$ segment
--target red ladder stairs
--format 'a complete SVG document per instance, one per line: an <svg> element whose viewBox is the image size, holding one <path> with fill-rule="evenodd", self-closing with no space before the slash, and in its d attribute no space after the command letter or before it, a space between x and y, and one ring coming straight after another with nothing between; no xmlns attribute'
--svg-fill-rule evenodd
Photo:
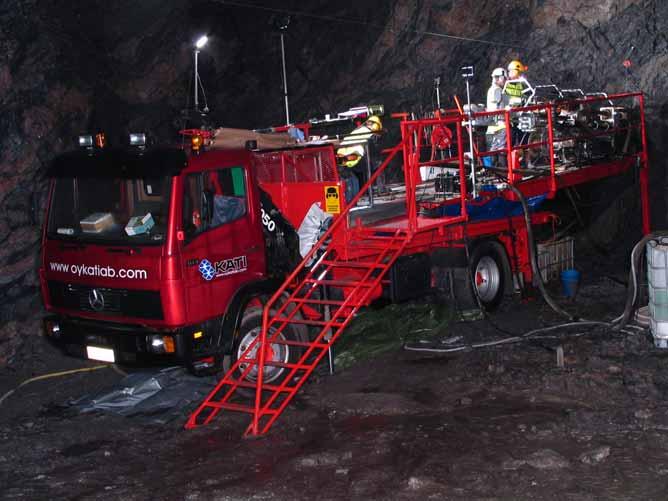
<svg viewBox="0 0 668 501"><path fill-rule="evenodd" d="M191 415L185 426L189 429L208 424L223 410L248 413L252 420L245 433L246 437L265 435L361 307L368 305L375 289L382 284L388 271L403 251L410 239L406 230L380 231L366 228L359 229L345 245L343 254L347 259L339 258L340 247L330 245L317 253L313 251L304 259L315 258L314 263L288 295L281 295L285 287L281 288L264 307L261 334L255 338L214 389ZM308 342L290 340L282 334L288 325L313 327L317 334ZM299 353L299 360L278 361L273 354L280 351L280 345L287 345L286 350ZM280 379L272 384L263 381L267 367L283 368ZM318 293L323 290L342 290L341 299L329 298ZM307 313L319 308L326 313L315 319ZM322 248L327 238L326 233L316 246ZM255 400L249 400L249 393L254 394Z"/></svg>

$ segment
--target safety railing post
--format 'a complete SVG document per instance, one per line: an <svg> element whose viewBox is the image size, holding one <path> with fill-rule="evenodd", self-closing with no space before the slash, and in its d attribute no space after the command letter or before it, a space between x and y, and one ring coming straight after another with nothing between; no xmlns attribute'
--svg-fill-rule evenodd
<svg viewBox="0 0 668 501"><path fill-rule="evenodd" d="M414 148L413 127L408 125L406 121L402 121L400 125L401 129L402 143L402 148L404 175L404 180L406 187L406 197L405 201L408 219L408 225L411 232L415 230L416 224L415 196L416 190L414 185L415 181L413 170L413 150Z"/></svg>
<svg viewBox="0 0 668 501"><path fill-rule="evenodd" d="M466 175L465 160L463 148L463 137L461 120L456 121L457 141L457 147L459 167L460 185L460 192L461 216L466 219L467 215L467 211L466 202L468 190L466 185L467 177Z"/></svg>
<svg viewBox="0 0 668 501"><path fill-rule="evenodd" d="M554 155L554 142L553 119L553 105L551 104L546 105L548 137L548 149L550 165L550 189L549 198L552 198L556 194L557 188Z"/></svg>
<svg viewBox="0 0 668 501"><path fill-rule="evenodd" d="M506 131L506 158L508 170L508 181L510 184L514 184L513 147L512 131L513 131L510 119L510 111L505 109L504 116Z"/></svg>

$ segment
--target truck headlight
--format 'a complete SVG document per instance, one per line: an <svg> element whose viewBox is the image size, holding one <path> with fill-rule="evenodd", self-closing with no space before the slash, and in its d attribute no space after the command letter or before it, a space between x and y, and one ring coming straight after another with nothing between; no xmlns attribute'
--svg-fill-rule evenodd
<svg viewBox="0 0 668 501"><path fill-rule="evenodd" d="M148 346L150 351L154 353L160 354L164 354L175 353L175 345L174 338L169 335L164 336L160 335L153 335L148 337Z"/></svg>

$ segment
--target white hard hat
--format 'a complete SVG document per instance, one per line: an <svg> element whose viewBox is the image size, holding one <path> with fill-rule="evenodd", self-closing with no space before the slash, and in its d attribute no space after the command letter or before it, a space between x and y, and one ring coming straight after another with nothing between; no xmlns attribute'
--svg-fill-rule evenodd
<svg viewBox="0 0 668 501"><path fill-rule="evenodd" d="M501 76L505 77L506 75L506 71L504 68L498 67L494 69L491 75L493 77L497 77Z"/></svg>

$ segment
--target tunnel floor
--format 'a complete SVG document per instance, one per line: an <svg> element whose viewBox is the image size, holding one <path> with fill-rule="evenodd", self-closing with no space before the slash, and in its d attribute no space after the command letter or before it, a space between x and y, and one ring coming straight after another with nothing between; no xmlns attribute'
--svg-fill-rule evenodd
<svg viewBox="0 0 668 501"><path fill-rule="evenodd" d="M241 438L248 423L246 416L222 413L211 425L189 431L182 428L193 403L161 419L159 412L123 416L106 412L78 413L67 403L117 384L123 376L110 368L38 381L17 389L0 404L0 499L185 499L189 500L302 499L664 499L668 488L668 351L655 348L648 330L633 326L617 333L606 327L579 327L545 333L519 343L452 353L413 352L402 349L404 341L413 346L451 346L450 341L471 343L503 338L562 321L537 294L531 298L514 297L486 319L445 322L436 312L411 304L374 309L378 319L422 312L427 320L395 325L412 333L382 350L364 350L339 365L333 377L323 373L309 381L267 435L258 439ZM625 298L624 276L614 277L586 272L576 300L565 300L553 284L552 289L563 307L582 317L610 320L621 312ZM34 375L97 365L63 356L36 336L35 341L23 350L24 364L0 371L0 391L2 395ZM361 314L362 332L381 332L388 325Z"/></svg>

